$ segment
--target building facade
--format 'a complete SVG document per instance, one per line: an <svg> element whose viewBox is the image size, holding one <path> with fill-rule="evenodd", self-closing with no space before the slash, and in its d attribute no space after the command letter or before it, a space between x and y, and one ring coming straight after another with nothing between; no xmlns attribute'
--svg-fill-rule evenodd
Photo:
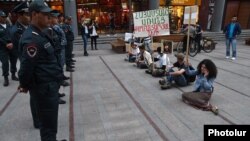
<svg viewBox="0 0 250 141"><path fill-rule="evenodd" d="M63 14L68 16L72 16L73 20L73 29L76 34L78 34L79 28L80 23L83 18L86 20L96 20L99 24L99 32L104 33L108 30L109 26L109 16L112 12L115 18L116 31L125 32L132 29L132 13L135 12L149 10L166 7L166 0L45 0L49 5L53 9L59 10ZM199 18L198 18L203 30L216 31L220 31L230 20L232 16L238 16L238 20L240 23L243 29L250 29L250 0L171 0L171 4L169 7L171 11L172 15L171 20L176 29L180 28L182 24L184 11L185 6L198 5L199 7ZM1 9L8 13L22 0L0 0L0 9ZM15 15L13 15L12 20L15 21Z"/></svg>

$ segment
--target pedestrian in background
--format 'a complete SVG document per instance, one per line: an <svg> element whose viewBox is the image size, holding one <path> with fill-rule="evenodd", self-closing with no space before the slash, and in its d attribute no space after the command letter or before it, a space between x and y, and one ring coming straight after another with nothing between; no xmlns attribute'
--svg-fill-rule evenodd
<svg viewBox="0 0 250 141"><path fill-rule="evenodd" d="M202 30L200 25L199 22L196 22L195 29L195 33L194 37L195 43L198 48L198 53L200 53L201 49L201 42L200 44L202 37Z"/></svg>
<svg viewBox="0 0 250 141"><path fill-rule="evenodd" d="M98 26L95 20L91 20L90 26L91 25L89 28L89 30L91 41L91 48L93 51L93 43L95 47L95 50L98 50L97 45L97 38L99 37L97 33L97 30Z"/></svg>
<svg viewBox="0 0 250 141"><path fill-rule="evenodd" d="M81 26L81 32L83 41L84 55L84 56L88 56L89 55L87 51L87 42L89 35L89 29L87 21L84 20L86 19L82 19L81 23L82 21Z"/></svg>
<svg viewBox="0 0 250 141"><path fill-rule="evenodd" d="M230 59L235 60L237 55L236 52L236 48L237 40L236 42L237 36L238 35L242 34L241 33L241 29L240 25L237 21L237 17L235 16L233 16L230 23L226 25L223 31L226 37L226 59L229 59L230 57L230 46L232 46L232 58Z"/></svg>

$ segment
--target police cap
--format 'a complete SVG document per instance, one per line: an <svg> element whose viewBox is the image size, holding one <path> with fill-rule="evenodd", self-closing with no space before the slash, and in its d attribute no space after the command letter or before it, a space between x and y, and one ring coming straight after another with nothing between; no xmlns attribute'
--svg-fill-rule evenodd
<svg viewBox="0 0 250 141"><path fill-rule="evenodd" d="M1 9L0 12L0 16L2 17L6 17L8 16L4 13L6 12L3 12Z"/></svg>
<svg viewBox="0 0 250 141"><path fill-rule="evenodd" d="M72 17L70 16L65 16L65 19L70 20L71 20Z"/></svg>
<svg viewBox="0 0 250 141"><path fill-rule="evenodd" d="M52 11L49 7L47 3L45 2L43 1L45 0L34 0L36 1L32 1L29 7L29 12L37 11L38 12L48 13Z"/></svg>
<svg viewBox="0 0 250 141"><path fill-rule="evenodd" d="M29 4L28 2L23 2L19 4L13 9L12 13L13 12L19 13L24 12L28 12Z"/></svg>
<svg viewBox="0 0 250 141"><path fill-rule="evenodd" d="M52 17L58 17L60 15L59 11L55 10L53 10L50 12Z"/></svg>

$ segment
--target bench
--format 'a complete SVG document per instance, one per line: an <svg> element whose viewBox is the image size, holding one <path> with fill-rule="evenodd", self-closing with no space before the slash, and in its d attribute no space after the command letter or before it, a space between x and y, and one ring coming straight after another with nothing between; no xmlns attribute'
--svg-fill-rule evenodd
<svg viewBox="0 0 250 141"><path fill-rule="evenodd" d="M185 35L186 34L171 34L171 35L157 36L153 37L154 42L161 42L163 40L167 40L175 42L179 42L183 41L183 39Z"/></svg>
<svg viewBox="0 0 250 141"><path fill-rule="evenodd" d="M250 45L250 38L249 38L245 40L245 43L246 45Z"/></svg>
<svg viewBox="0 0 250 141"><path fill-rule="evenodd" d="M125 53L126 51L125 45L125 41L123 39L119 38L118 38L115 40L110 42L111 46L112 46L112 50L116 52L117 53Z"/></svg>

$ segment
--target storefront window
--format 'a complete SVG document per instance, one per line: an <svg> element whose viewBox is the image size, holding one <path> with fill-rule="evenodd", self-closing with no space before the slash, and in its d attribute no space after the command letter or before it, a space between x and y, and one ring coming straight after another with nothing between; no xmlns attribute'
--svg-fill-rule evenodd
<svg viewBox="0 0 250 141"><path fill-rule="evenodd" d="M110 23L110 15L113 15L115 20L115 28L116 32L124 32L128 30L129 24L129 18L131 18L129 12L130 12L128 2L128 0L77 0L77 11L78 23L80 23L83 19L87 21L94 20L98 23L99 27L99 33L104 33L108 32L109 27ZM147 10L148 8L148 0L131 0L131 10L132 12L136 11L140 11Z"/></svg>

